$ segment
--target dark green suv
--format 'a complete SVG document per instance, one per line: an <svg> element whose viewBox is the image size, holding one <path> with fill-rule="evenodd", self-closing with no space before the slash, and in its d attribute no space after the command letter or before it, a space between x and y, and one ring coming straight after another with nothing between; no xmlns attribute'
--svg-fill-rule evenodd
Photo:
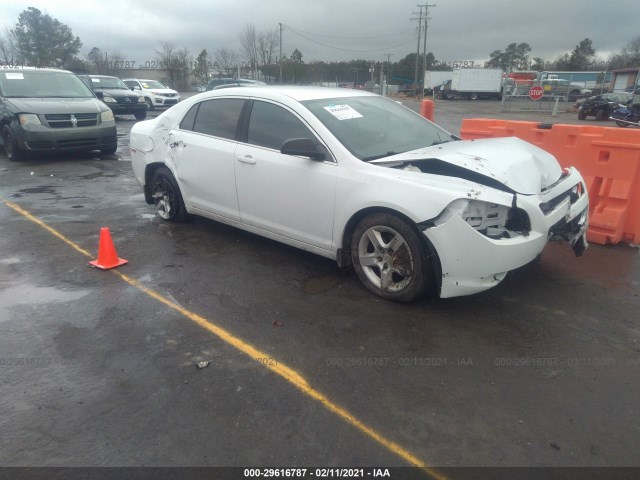
<svg viewBox="0 0 640 480"><path fill-rule="evenodd" d="M0 129L2 142L7 156L10 160L22 160L29 151L39 152L56 151L87 151L98 150L104 154L113 154L117 149L117 135L113 113L75 74L64 70L30 68L10 69L0 69Z"/></svg>

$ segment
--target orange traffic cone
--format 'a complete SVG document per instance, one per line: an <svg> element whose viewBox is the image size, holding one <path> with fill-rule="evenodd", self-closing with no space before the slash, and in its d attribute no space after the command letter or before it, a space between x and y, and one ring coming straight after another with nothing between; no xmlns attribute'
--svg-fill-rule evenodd
<svg viewBox="0 0 640 480"><path fill-rule="evenodd" d="M94 266L103 270L114 268L129 262L124 259L118 258L116 250L111 238L110 232L108 227L102 227L100 233L98 259L94 261L89 262L89 264Z"/></svg>

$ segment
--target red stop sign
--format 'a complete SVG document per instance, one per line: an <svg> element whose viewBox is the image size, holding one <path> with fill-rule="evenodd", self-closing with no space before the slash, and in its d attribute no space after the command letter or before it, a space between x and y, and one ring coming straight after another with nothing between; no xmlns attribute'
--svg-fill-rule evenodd
<svg viewBox="0 0 640 480"><path fill-rule="evenodd" d="M539 86L532 86L529 91L529 96L532 100L536 101L541 99L544 93L543 87Z"/></svg>

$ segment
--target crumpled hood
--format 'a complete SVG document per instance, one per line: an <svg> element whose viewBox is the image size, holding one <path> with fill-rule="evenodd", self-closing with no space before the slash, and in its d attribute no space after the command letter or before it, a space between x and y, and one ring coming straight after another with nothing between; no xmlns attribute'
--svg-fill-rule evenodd
<svg viewBox="0 0 640 480"><path fill-rule="evenodd" d="M108 109L100 100L92 97L80 98L17 98L13 97L7 99L15 108L17 113L51 114L92 113L99 113Z"/></svg>
<svg viewBox="0 0 640 480"><path fill-rule="evenodd" d="M385 158L371 162L378 164L416 161L420 160L437 159L469 170L496 180L518 193L530 195L539 194L542 189L556 182L562 174L562 169L554 156L536 146L515 137L459 141L450 142Z"/></svg>

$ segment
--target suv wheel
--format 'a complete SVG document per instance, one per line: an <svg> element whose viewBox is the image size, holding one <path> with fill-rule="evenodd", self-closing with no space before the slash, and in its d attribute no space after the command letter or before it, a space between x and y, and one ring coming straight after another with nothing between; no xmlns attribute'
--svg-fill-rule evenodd
<svg viewBox="0 0 640 480"><path fill-rule="evenodd" d="M147 111L145 110L134 111L134 115L136 119L136 120L140 121L145 120L145 119L147 115Z"/></svg>
<svg viewBox="0 0 640 480"><path fill-rule="evenodd" d="M2 137L5 151L6 155L10 161L19 161L24 160L26 156L26 152L20 148L11 129L10 125L5 125L2 130Z"/></svg>
<svg viewBox="0 0 640 480"><path fill-rule="evenodd" d="M145 97L145 101L147 105L147 109L152 111L153 109L154 111L154 105L152 101L149 97Z"/></svg>

